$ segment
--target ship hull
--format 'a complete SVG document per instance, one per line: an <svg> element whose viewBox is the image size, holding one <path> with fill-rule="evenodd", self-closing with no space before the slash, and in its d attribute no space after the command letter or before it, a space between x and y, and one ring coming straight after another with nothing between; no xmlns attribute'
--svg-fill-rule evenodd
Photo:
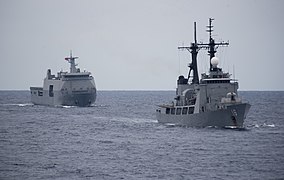
<svg viewBox="0 0 284 180"><path fill-rule="evenodd" d="M192 114L180 115L165 114L158 110L156 113L158 122L161 123L167 123L177 125L193 127L211 127L209 126L218 127L243 127L244 120L249 110L251 105L247 103L239 103L241 104L228 105L225 109L221 109L214 111L204 112Z"/></svg>
<svg viewBox="0 0 284 180"><path fill-rule="evenodd" d="M77 93L79 92L68 94L64 94L60 91L54 91L54 93L53 97L50 97L48 91L42 91L42 95L38 97L38 92L39 94L40 90L35 90L31 88L31 102L36 105L56 106L72 106L87 107L91 105L95 102L96 98L96 90L93 90L93 92L85 92Z"/></svg>
<svg viewBox="0 0 284 180"><path fill-rule="evenodd" d="M89 106L95 102L96 98L96 94L94 93L81 93L79 94L75 93L77 94L66 95L62 96L62 103L60 104L67 106L75 106L84 107Z"/></svg>

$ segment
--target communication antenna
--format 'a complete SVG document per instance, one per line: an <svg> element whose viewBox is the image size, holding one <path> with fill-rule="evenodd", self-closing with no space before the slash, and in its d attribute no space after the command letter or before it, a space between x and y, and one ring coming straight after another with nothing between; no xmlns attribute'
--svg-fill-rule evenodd
<svg viewBox="0 0 284 180"><path fill-rule="evenodd" d="M233 64L233 72L234 86L234 93L236 93L236 85L235 72L235 66Z"/></svg>
<svg viewBox="0 0 284 180"><path fill-rule="evenodd" d="M178 51L178 55L179 63L179 74L181 74L180 63L180 51Z"/></svg>
<svg viewBox="0 0 284 180"><path fill-rule="evenodd" d="M208 49L208 52L210 57L209 61L210 63L210 67L209 71L213 71L213 67L211 63L211 60L214 56L215 58L215 53L217 52L216 49L220 46L228 46L229 44L229 42L215 42L215 41L212 37L213 27L212 23L214 19L213 18L209 18L209 25L207 26L208 30L207 31L209 34L209 42L207 43L200 43L197 45L208 46L204 49Z"/></svg>
<svg viewBox="0 0 284 180"><path fill-rule="evenodd" d="M197 44L196 30L196 22L194 22L194 43Z"/></svg>

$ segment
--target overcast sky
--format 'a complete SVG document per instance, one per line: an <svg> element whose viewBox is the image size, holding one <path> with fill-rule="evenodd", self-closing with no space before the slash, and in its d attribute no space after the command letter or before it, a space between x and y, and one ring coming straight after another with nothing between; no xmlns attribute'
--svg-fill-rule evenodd
<svg viewBox="0 0 284 180"><path fill-rule="evenodd" d="M0 53L1 57L0 84L0 90L28 90L30 86L42 86L47 69L51 68L53 73L61 70L69 70L69 65L64 59L72 49L74 55L80 57L77 62L82 70L86 69L91 72L94 77L98 90L175 90L177 77L180 73L187 76L188 70L187 65L190 61L190 54L185 51L180 51L176 48L181 45L189 45L193 38L193 22L197 21L197 31L198 41L206 42L208 38L206 27L209 17L214 18L214 30L213 34L216 41L230 41L229 47L219 48L218 56L223 70L233 73L235 68L235 76L239 81L241 90L284 90L283 70L284 66L283 50L284 36L284 1L280 0L220 0L216 1L210 0L92 0L24 0L0 0ZM208 58L204 50L200 50L198 60L200 73L208 70Z"/></svg>

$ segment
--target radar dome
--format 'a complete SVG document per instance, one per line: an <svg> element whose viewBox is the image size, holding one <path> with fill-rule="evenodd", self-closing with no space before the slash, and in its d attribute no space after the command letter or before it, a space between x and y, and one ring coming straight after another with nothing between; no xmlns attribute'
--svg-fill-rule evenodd
<svg viewBox="0 0 284 180"><path fill-rule="evenodd" d="M215 57L214 56L211 60L211 63L213 67L217 67L217 66L219 63L219 58Z"/></svg>

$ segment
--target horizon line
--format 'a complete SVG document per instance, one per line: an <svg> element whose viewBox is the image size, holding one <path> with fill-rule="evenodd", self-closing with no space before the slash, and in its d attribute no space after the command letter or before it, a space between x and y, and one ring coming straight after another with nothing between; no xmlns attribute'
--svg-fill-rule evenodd
<svg viewBox="0 0 284 180"><path fill-rule="evenodd" d="M174 91L177 89L102 89L98 90L97 88L97 91ZM280 91L284 91L284 88L283 90L279 89L241 89L237 91L273 91L275 92ZM31 91L28 89L0 89L0 91Z"/></svg>

